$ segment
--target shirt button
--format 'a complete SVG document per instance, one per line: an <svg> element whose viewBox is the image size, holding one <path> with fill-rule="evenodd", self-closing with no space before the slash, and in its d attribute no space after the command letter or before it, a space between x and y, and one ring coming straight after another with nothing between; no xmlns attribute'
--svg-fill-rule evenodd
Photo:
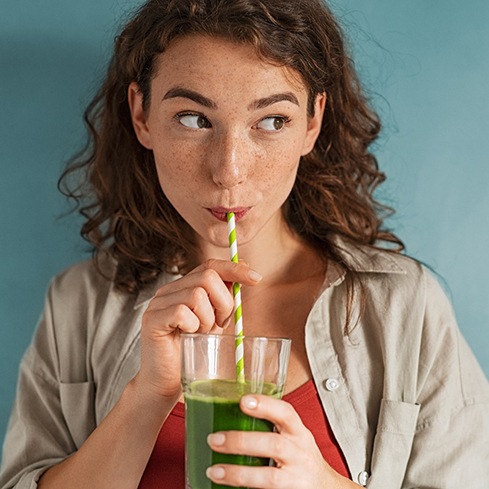
<svg viewBox="0 0 489 489"><path fill-rule="evenodd" d="M334 391L338 389L340 385L339 381L337 379L331 378L329 379L327 379L324 384L326 389L329 391Z"/></svg>
<svg viewBox="0 0 489 489"><path fill-rule="evenodd" d="M359 473L358 477L358 481L361 486L366 487L369 476L369 474L367 471L363 471Z"/></svg>

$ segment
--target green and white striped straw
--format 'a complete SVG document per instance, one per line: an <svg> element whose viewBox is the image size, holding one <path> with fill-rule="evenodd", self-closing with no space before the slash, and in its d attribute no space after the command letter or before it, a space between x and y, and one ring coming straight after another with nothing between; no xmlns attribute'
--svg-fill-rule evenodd
<svg viewBox="0 0 489 489"><path fill-rule="evenodd" d="M233 283L234 311L236 346L236 376L238 382L245 382L244 369L243 326L242 315L241 292L241 287L239 283ZM228 231L229 244L231 261L238 264L238 254L236 234L235 218L234 213L227 213Z"/></svg>

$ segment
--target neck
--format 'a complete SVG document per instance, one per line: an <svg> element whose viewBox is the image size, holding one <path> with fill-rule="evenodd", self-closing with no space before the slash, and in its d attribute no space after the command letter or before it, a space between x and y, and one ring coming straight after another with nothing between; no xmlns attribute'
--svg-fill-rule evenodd
<svg viewBox="0 0 489 489"><path fill-rule="evenodd" d="M251 239L240 241L240 226L238 225L237 231L238 251L239 259L245 262L252 268L259 272L264 278L263 284L287 283L299 281L311 276L311 270L318 271L324 267L317 267L320 260L316 252L291 230L280 215L280 218L272 219ZM210 244L204 244L201 248L201 252L197 260L200 263L211 258L217 258L225 260L230 259L228 247L220 247Z"/></svg>

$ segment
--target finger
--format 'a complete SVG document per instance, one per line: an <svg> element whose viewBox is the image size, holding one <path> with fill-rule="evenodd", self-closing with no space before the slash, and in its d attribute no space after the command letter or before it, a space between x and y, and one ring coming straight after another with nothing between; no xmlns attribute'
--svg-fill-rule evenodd
<svg viewBox="0 0 489 489"><path fill-rule="evenodd" d="M222 278L216 270L210 268L195 272L194 270L188 278L190 282L194 282L204 289L208 295L208 299L213 309L215 317L215 322L219 325L223 325L233 312L234 304L232 293L226 285Z"/></svg>
<svg viewBox="0 0 489 489"><path fill-rule="evenodd" d="M209 467L206 472L207 477L217 484L235 487L248 487L258 489L273 489L278 488L285 489L292 488L295 482L290 480L286 473L275 467L254 467L222 464Z"/></svg>
<svg viewBox="0 0 489 489"><path fill-rule="evenodd" d="M186 276L179 280L161 287L156 293L149 305L147 309L165 309L173 303L183 303L192 309L199 307L203 314L202 319L205 325L210 323L211 319L208 315L212 310L213 322L222 327L232 313L234 305L232 294L215 271L210 270L205 272L196 273ZM207 302L208 306L204 306L200 301Z"/></svg>
<svg viewBox="0 0 489 489"><path fill-rule="evenodd" d="M216 321L215 312L206 290L202 287L194 287L196 288L183 289L153 298L148 309L160 313L159 315L155 314L155 318L156 324L165 324L165 321L168 321L167 316L169 309L175 310L174 306L180 304L187 306L194 314L200 322L199 330L202 332L207 332L215 325Z"/></svg>
<svg viewBox="0 0 489 489"><path fill-rule="evenodd" d="M155 297L161 296L162 297L167 295L171 292L175 292L197 288L204 289L215 313L216 320L217 324L222 325L231 314L234 306L232 294L224 281L223 281L218 272L212 269L203 269L199 270L195 269L181 279L168 286L164 286L159 289Z"/></svg>
<svg viewBox="0 0 489 489"><path fill-rule="evenodd" d="M228 284L235 282L247 285L256 285L264 278L257 272L253 270L245 263L236 263L214 259L210 259L189 273L195 276L206 290L215 310L216 323L225 328L229 324L229 320L234 308L234 301L232 295L232 290Z"/></svg>
<svg viewBox="0 0 489 489"><path fill-rule="evenodd" d="M255 457L270 458L276 461L278 465L283 465L290 461L294 460L297 456L295 452L295 447L289 438L280 434L271 432L245 431L226 431L213 433L208 436L207 441L211 449L216 452L237 455L245 455Z"/></svg>
<svg viewBox="0 0 489 489"><path fill-rule="evenodd" d="M263 277L249 266L246 262L240 261L238 264L230 261L214 259L210 259L200 265L190 272L188 275L201 272L208 270L213 270L218 273L218 274L224 282L237 282L246 285L254 285L260 282Z"/></svg>
<svg viewBox="0 0 489 489"><path fill-rule="evenodd" d="M213 324L215 325L209 330L209 334L214 334L218 335L223 334L223 328L224 330L227 326L228 325L218 326L217 324Z"/></svg>
<svg viewBox="0 0 489 489"><path fill-rule="evenodd" d="M206 292L214 310L215 316L215 322L220 326L225 326L232 313L234 307L234 303L232 293L228 287L228 282L239 282L248 285L252 285L257 283L261 280L261 276L252 270L245 264L236 264L229 261L219 260L209 260L204 263L190 272L184 277L174 282L165 285L158 290L150 305L154 305L153 301L160 297L182 290L199 287L204 288Z"/></svg>
<svg viewBox="0 0 489 489"><path fill-rule="evenodd" d="M163 310L161 309L146 309L143 319L143 326L147 332L149 330L148 326L156 324L160 325L159 327L150 329L153 335L167 334L173 330L179 329L183 332L194 333L198 331L201 324L199 319L189 307L184 304L174 304Z"/></svg>
<svg viewBox="0 0 489 489"><path fill-rule="evenodd" d="M243 396L240 401L240 406L242 411L250 416L271 421L275 426L278 433L297 435L301 434L304 430L304 426L300 417L293 407L288 402L264 395L255 394Z"/></svg>

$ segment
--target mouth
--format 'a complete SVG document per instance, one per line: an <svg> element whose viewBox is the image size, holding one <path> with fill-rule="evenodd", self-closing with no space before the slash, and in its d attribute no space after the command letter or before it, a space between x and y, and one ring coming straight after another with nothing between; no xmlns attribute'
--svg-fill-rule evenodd
<svg viewBox="0 0 489 489"><path fill-rule="evenodd" d="M227 221L227 213L233 212L235 216L235 221L237 222L244 218L244 217L249 211L252 207L238 207L232 208L217 207L213 208L206 208L214 217L220 221L225 222Z"/></svg>

